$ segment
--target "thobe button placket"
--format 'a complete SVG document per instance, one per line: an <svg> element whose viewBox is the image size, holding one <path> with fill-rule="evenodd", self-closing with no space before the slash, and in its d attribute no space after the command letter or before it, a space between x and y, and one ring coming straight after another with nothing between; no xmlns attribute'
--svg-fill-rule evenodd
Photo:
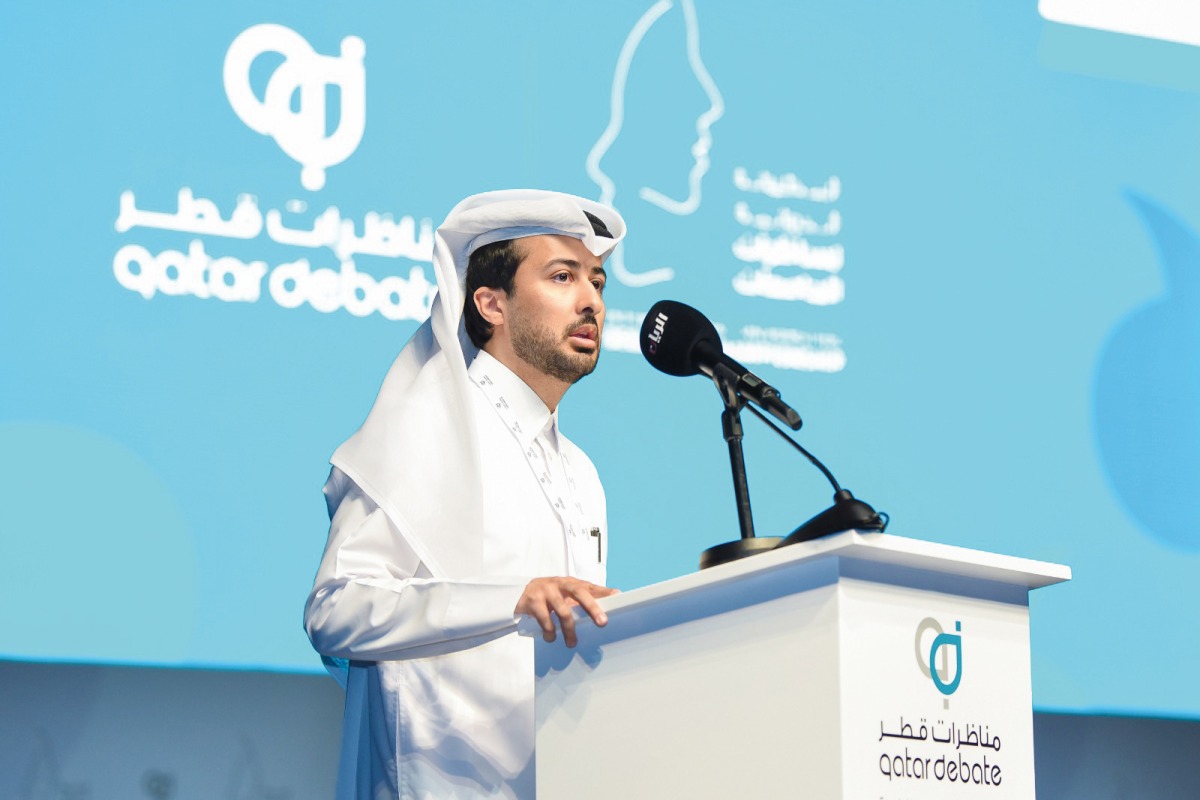
<svg viewBox="0 0 1200 800"><path fill-rule="evenodd" d="M584 511L576 493L576 484L572 475L569 461L557 445L557 430L555 418L551 415L529 444L522 448L533 473L558 519L566 538L568 560L579 570L578 557L579 545L587 536ZM476 384L488 399L507 429L520 441L526 435L520 423L515 417L515 410L502 394L492 394L498 387L486 372ZM555 474L560 474L567 480L555 481Z"/></svg>

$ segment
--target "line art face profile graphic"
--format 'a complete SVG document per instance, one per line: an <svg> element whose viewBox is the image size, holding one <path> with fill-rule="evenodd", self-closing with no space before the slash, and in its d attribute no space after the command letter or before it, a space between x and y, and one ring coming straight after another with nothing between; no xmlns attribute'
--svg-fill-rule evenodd
<svg viewBox="0 0 1200 800"><path fill-rule="evenodd" d="M279 24L258 24L247 29L236 37L227 50L223 68L224 87L231 106L240 119L255 132L273 137L283 152L301 164L301 184L310 191L320 190L325 184L325 168L341 163L354 152L361 140L365 126L365 44L361 38L349 35L341 40L339 56L319 55L299 33ZM262 99L251 86L251 67L258 57L270 53L282 55L284 60L270 75ZM329 116L326 101L328 87L337 87L340 100L337 128L331 133L326 133Z"/></svg>
<svg viewBox="0 0 1200 800"><path fill-rule="evenodd" d="M640 189L639 197L675 215L690 215L698 209L701 199L701 182L710 167L709 153L712 143L711 126L724 115L724 100L719 90L701 59L699 47L699 29L693 0L683 0L682 6L685 22L687 57L689 66L707 97L711 106L696 119L697 138L690 150L694 161L688 176L688 195L683 201L675 200L649 186Z"/></svg>
<svg viewBox="0 0 1200 800"><path fill-rule="evenodd" d="M930 678L940 693L948 698L958 689L962 676L962 647L961 622L956 620L954 624L955 633L946 633L939 622L931 617L926 617L917 627L914 639L915 652L917 664L923 675ZM951 670L949 649L953 649L954 666ZM935 632L931 641L927 635L931 632Z"/></svg>
<svg viewBox="0 0 1200 800"><path fill-rule="evenodd" d="M710 106L696 118L696 139L689 149L693 162L688 174L688 194L683 200L676 200L649 186L639 189L639 197L646 202L677 216L691 215L699 208L702 197L702 181L710 166L709 152L712 145L711 126L724 115L725 107L723 97L704 64L700 55L699 28L693 0L681 0L681 10L684 18L687 62L693 76L706 95ZM599 202L616 207L616 185L610 176L601 169L601 161L615 142L624 123L626 86L632 61L647 32L673 5L672 0L657 0L637 21L623 43L616 65L610 95L610 116L608 124L589 152L585 164L587 174L600 190ZM662 267L636 273L625 267L623 246L619 245L608 261L615 275L623 284L638 287L673 280L675 271L670 267Z"/></svg>

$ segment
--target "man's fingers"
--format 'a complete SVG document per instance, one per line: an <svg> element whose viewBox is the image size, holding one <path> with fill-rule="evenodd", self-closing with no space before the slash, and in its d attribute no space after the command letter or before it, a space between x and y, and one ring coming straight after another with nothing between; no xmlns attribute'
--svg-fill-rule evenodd
<svg viewBox="0 0 1200 800"><path fill-rule="evenodd" d="M579 585L587 590L590 595L597 598L615 595L620 593L619 589L599 585L582 581L578 581Z"/></svg>
<svg viewBox="0 0 1200 800"><path fill-rule="evenodd" d="M605 625L607 621L607 617L605 613L600 607L592 590L602 588L589 585L572 594L577 603L586 611L595 623L599 626Z"/></svg>
<svg viewBox="0 0 1200 800"><path fill-rule="evenodd" d="M553 617L548 606L541 604L534 604L533 608L528 612L535 618L542 630L544 642L553 642L556 637L555 625Z"/></svg>
<svg viewBox="0 0 1200 800"><path fill-rule="evenodd" d="M542 630L544 640L552 643L555 639L555 625L550 605L545 592L540 583L535 581L530 584L518 602L515 613L532 616Z"/></svg>
<svg viewBox="0 0 1200 800"><path fill-rule="evenodd" d="M576 625L572 610L575 605L581 606L598 627L607 624L607 616L597 602L597 598L611 596L620 591L574 578L558 577L536 579L530 582L515 611L534 617L541 628L545 642L553 642L556 637L555 616L558 620L557 627L561 628L565 644L570 648L577 645Z"/></svg>
<svg viewBox="0 0 1200 800"><path fill-rule="evenodd" d="M558 617L560 626L562 630L564 641L567 647L574 647L577 642L574 617L572 613L570 604L563 600L561 603L555 606L555 613Z"/></svg>

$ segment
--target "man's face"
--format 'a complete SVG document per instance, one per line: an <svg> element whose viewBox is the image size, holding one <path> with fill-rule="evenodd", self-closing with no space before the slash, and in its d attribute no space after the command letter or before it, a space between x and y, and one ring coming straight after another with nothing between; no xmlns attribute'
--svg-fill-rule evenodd
<svg viewBox="0 0 1200 800"><path fill-rule="evenodd" d="M605 275L600 259L592 254L580 240L568 236L542 235L518 240L523 257L514 277L513 293L507 298L507 331L514 354L534 369L552 378L571 384L594 370L598 359L605 311L602 297Z"/></svg>

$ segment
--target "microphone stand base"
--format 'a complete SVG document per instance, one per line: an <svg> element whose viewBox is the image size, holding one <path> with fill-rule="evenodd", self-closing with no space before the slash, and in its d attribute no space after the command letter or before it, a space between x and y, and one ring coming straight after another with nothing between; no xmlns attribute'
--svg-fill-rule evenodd
<svg viewBox="0 0 1200 800"><path fill-rule="evenodd" d="M881 532L886 529L888 521L886 513L877 512L865 502L855 499L848 490L840 489L834 495L835 504L812 518L796 529L782 541L782 547L819 538L852 529L862 531Z"/></svg>
<svg viewBox="0 0 1200 800"><path fill-rule="evenodd" d="M705 569L771 550L778 546L782 542L782 537L749 537L736 540L711 547L703 551L700 558L700 569Z"/></svg>

